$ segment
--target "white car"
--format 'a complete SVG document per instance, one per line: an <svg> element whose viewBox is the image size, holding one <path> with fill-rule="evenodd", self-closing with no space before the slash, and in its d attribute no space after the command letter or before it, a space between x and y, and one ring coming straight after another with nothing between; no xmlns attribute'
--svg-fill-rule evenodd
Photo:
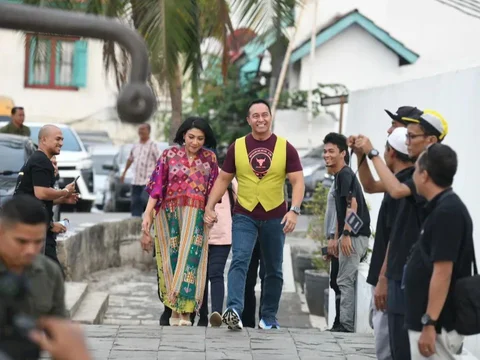
<svg viewBox="0 0 480 360"><path fill-rule="evenodd" d="M106 195L106 191L108 187L108 180L109 170L104 169L104 164L113 164L114 157L119 151L119 147L114 145L106 144L104 145L94 145L89 148L92 158L94 170L94 189L96 197L95 202L95 206L100 210L104 208Z"/></svg>
<svg viewBox="0 0 480 360"><path fill-rule="evenodd" d="M51 124L60 128L63 134L64 140L61 152L57 157L57 162L60 176L59 187L62 188L79 177L77 181L77 189L81 197L76 206L77 211L84 212L90 212L95 200L94 185L94 174L92 158L74 129L64 124ZM36 144L38 144L38 136L39 130L47 123L27 122L24 125L28 126L31 131L30 139ZM4 126L6 122L0 123L0 127Z"/></svg>

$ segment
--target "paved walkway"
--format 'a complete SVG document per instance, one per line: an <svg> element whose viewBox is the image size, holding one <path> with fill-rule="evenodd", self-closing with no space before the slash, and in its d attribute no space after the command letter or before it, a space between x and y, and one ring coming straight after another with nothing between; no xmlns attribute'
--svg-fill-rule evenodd
<svg viewBox="0 0 480 360"><path fill-rule="evenodd" d="M360 360L375 359L374 348L372 337L359 334L346 334L323 332L317 329L284 329L269 331L246 329L240 332L229 331L223 328L186 327L125 326L100 325L85 327L89 346L95 360L122 360L126 359L145 360L175 359L188 360L258 360L308 360L339 359Z"/></svg>

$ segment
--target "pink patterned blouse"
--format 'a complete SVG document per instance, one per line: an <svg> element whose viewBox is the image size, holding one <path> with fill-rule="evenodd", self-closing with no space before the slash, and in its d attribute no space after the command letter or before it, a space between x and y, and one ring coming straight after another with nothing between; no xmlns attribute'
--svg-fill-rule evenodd
<svg viewBox="0 0 480 360"><path fill-rule="evenodd" d="M190 166L187 155L184 147L172 147L165 150L160 157L148 183L146 189L150 196L158 200L155 209L157 213L160 208L174 208L184 206L190 206L204 210L208 196L218 175L219 170L216 156L213 151L203 148L197 154Z"/></svg>

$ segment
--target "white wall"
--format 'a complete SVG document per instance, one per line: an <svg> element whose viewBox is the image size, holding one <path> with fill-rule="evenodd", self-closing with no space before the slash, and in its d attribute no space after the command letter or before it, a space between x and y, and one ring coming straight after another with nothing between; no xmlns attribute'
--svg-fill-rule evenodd
<svg viewBox="0 0 480 360"><path fill-rule="evenodd" d="M26 121L55 122L64 122L89 116L115 104L115 97L116 89L113 83L106 79L102 58L102 42L95 40L88 40L88 53L87 86L77 91L34 89L24 87L25 51L25 41L22 33L1 29L0 34L0 42L2 46L2 55L0 59L0 94L11 97L16 105L25 107Z"/></svg>
<svg viewBox="0 0 480 360"><path fill-rule="evenodd" d="M302 61L299 89L309 89L311 79L313 88L316 88L318 83L339 83L345 85L348 89L352 90L376 85L382 78L394 76L400 73L399 59L397 55L390 50L358 25L353 25L326 43L316 49L313 67L309 56L305 56Z"/></svg>
<svg viewBox="0 0 480 360"><path fill-rule="evenodd" d="M477 190L480 171L476 165L477 161L476 146L480 129L477 117L480 112L480 103L477 98L480 93L480 67L446 73L432 77L405 82L383 87L379 87L358 91L351 92L345 135L362 133L369 136L377 149L382 150L386 140L386 133L390 120L383 110L385 108L394 111L401 105L412 105L417 107L434 109L441 113L449 123L449 133L446 137L444 143L450 145L457 153L459 161L458 171L454 183L454 189L464 201L469 210L474 223L474 235L477 258L480 253L479 227L475 227L476 220L480 218L480 194ZM372 206L372 225L375 226L382 195L365 195ZM480 337L471 337L467 339L466 346L475 356L480 357ZM364 302L371 300L361 297L357 301ZM362 303L358 305L363 309L367 305Z"/></svg>
<svg viewBox="0 0 480 360"><path fill-rule="evenodd" d="M365 51L353 51L359 48L354 44L350 49L350 54L352 61L348 62L343 59L339 59L339 67L335 62L322 64L318 55L317 72L321 68L327 75L326 79L334 78L333 82L340 82L334 75L344 72L338 79L347 79L343 82L352 90L388 84L435 75L441 72L445 72L480 64L480 46L476 46L480 29L480 20L462 13L435 0L385 0L381 1L361 0L308 0L306 13L298 27L295 43L296 47L310 38L311 30L314 19L313 2L318 2L316 23L319 30L332 21L335 16L344 15L352 10L357 9L367 17L397 40L413 51L418 53L420 57L415 64L399 67L393 72L386 72L377 76L375 69L360 67L358 61L364 58L369 47L364 47ZM370 63L371 67L383 66L381 56ZM375 77L363 84L361 79L372 71ZM308 89L308 82L301 82L300 89ZM405 19L416 26L405 26ZM331 57L335 58L339 56L336 52L332 52ZM301 9L296 10L297 20ZM372 42L376 42L381 46L380 42L372 38ZM329 46L325 43L322 47Z"/></svg>
<svg viewBox="0 0 480 360"><path fill-rule="evenodd" d="M334 132L338 131L338 121L329 115L327 114L321 114L312 120L312 130L309 134L308 127L308 113L304 110L287 110L281 109L276 112L274 123L274 131L276 135L286 138L297 150L308 149L308 141L310 138L313 148L323 144L323 138L330 132Z"/></svg>

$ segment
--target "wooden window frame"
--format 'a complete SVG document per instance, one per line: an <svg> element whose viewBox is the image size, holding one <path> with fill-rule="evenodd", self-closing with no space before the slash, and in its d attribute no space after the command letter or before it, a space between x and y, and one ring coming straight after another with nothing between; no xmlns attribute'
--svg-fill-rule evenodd
<svg viewBox="0 0 480 360"><path fill-rule="evenodd" d="M30 34L26 34L25 59L24 74L24 88L42 89L57 90L78 91L78 87L72 86L63 86L55 84L56 70L56 47L58 41L70 42L74 42L81 39L78 37L61 36L49 35L37 35L29 33ZM50 69L49 76L50 84L46 85L44 84L29 84L30 64L30 50L33 37L40 39L50 40Z"/></svg>

